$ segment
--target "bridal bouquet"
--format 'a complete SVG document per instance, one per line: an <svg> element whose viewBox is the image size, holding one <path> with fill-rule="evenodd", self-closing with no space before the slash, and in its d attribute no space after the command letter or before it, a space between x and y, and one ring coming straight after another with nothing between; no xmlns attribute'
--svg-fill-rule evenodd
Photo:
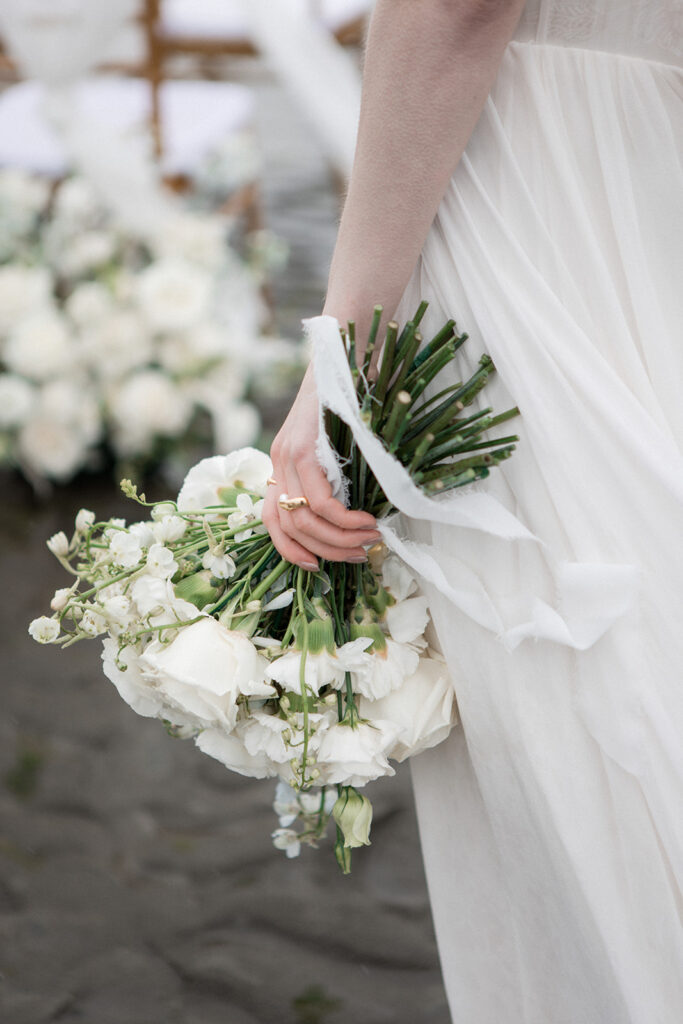
<svg viewBox="0 0 683 1024"><path fill-rule="evenodd" d="M199 748L233 770L256 778L277 777L275 845L294 857L303 843L316 847L333 818L336 828L335 855L344 872L349 872L352 848L368 844L373 807L361 791L369 781L395 773L391 765L442 741L455 723L454 691L443 661L424 636L430 618L427 603L409 569L381 543L371 547L365 564L322 562L319 572L310 573L280 558L261 522L261 507L272 469L269 457L250 447L206 459L190 470L176 500L149 504L130 481L121 482L125 494L149 511L148 519L128 525L122 520L97 521L93 512L80 510L71 539L59 532L47 544L75 580L53 596L53 616L35 619L28 630L38 642L67 645L83 638L102 636L104 672L136 713L161 719L173 735L193 738ZM486 439L485 432L517 413L516 409L494 417L490 408L469 409L495 368L485 355L470 378L425 395L465 341L450 320L424 348L418 329L426 304L402 330L389 323L378 373L371 372L381 310L377 308L365 354L357 359L353 325L340 334L361 414L379 440L427 494L443 493L482 478L514 449L515 436ZM393 510L344 421L327 412L326 432L346 476L350 502L383 517Z"/></svg>
<svg viewBox="0 0 683 1024"><path fill-rule="evenodd" d="M16 465L38 487L43 480L66 481L83 468L98 464L104 443L117 461L137 466L172 452L189 434L225 450L255 441L260 429L259 413L247 395L255 376L257 358L260 378L270 362L282 367L294 362L293 346L262 337L263 306L259 291L261 269L240 259L228 243L228 221L218 216L180 209L165 220L154 238L140 238L118 224L84 177L70 177L54 191L43 181L19 171L0 170L0 460Z"/></svg>

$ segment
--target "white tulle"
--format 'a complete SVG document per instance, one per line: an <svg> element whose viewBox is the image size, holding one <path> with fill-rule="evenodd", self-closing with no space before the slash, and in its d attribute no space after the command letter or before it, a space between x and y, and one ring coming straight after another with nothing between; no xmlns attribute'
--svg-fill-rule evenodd
<svg viewBox="0 0 683 1024"><path fill-rule="evenodd" d="M461 352L467 370L487 350L498 368L486 401L497 409L518 404L519 451L472 494L424 506L355 422L358 441L403 514L383 529L388 542L423 571L436 631L454 680L463 725L445 743L415 759L413 770L423 849L444 976L454 1021L465 1024L675 1024L683 1019L683 799L683 632L680 625L683 584L683 343L683 266L682 14L680 2L533 2L528 4L516 38L507 48L495 86L441 206L399 314L403 320L423 297L432 302L425 331L452 313L472 338ZM326 400L346 416L344 389L336 371L318 375ZM520 525L505 530L495 506ZM464 520L471 510L484 516L478 528Z"/></svg>

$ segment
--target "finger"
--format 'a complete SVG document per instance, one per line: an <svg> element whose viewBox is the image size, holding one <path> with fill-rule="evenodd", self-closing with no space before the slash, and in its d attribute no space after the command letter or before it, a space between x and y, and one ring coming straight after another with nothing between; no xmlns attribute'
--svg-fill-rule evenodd
<svg viewBox="0 0 683 1024"><path fill-rule="evenodd" d="M333 498L331 486L323 470L314 458L307 457L296 460L295 467L303 488L300 493L305 494L313 512L322 518L343 529L353 530L376 529L376 518L364 510L349 510L337 499Z"/></svg>
<svg viewBox="0 0 683 1024"><path fill-rule="evenodd" d="M317 555L333 561L364 561L368 558L361 545L365 542L370 543L375 539L373 530L360 535L361 539L353 541L349 544L344 536L346 532L326 524L307 508L290 512L279 507L280 511L280 524L285 533ZM326 527L341 535L342 544L326 540L301 528L300 512L308 513L308 522L315 519L324 532ZM285 470L288 495L303 495L303 486L294 466L290 462Z"/></svg>
<svg viewBox="0 0 683 1024"><path fill-rule="evenodd" d="M266 494L262 514L262 519L277 550L287 560L311 571L318 570L318 565L316 556L293 538L289 536L283 531L280 521L280 511L277 505L278 486L271 485ZM280 480L283 476L280 468Z"/></svg>

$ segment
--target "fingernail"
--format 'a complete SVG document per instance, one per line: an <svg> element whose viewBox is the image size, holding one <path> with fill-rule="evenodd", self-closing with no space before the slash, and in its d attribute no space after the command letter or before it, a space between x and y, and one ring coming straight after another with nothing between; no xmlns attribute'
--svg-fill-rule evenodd
<svg viewBox="0 0 683 1024"><path fill-rule="evenodd" d="M318 571L319 566L316 563L308 562L299 563L300 567L308 571L314 572Z"/></svg>
<svg viewBox="0 0 683 1024"><path fill-rule="evenodd" d="M364 563L368 561L366 554L362 556L353 556L348 558L348 561L354 563Z"/></svg>

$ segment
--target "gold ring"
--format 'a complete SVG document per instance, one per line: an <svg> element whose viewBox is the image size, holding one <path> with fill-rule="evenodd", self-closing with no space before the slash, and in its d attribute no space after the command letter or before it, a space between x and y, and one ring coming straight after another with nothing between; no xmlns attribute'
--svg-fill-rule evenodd
<svg viewBox="0 0 683 1024"><path fill-rule="evenodd" d="M278 500L279 507L287 511L292 511L309 506L309 500L304 496L290 498L287 494L281 494Z"/></svg>
<svg viewBox="0 0 683 1024"><path fill-rule="evenodd" d="M275 485L277 484L277 480L273 477L271 476L266 480L267 485Z"/></svg>

